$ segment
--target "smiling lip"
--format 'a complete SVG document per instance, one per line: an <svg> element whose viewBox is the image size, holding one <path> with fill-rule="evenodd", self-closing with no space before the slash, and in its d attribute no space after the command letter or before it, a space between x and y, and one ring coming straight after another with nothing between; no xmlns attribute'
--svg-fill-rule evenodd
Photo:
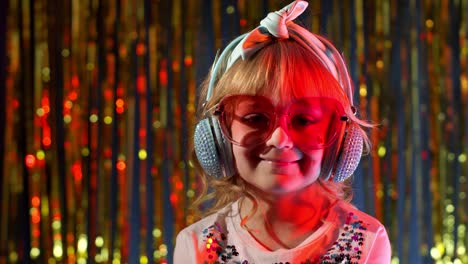
<svg viewBox="0 0 468 264"><path fill-rule="evenodd" d="M274 160L267 160L265 159L263 160L269 163L273 164L277 166L287 166L293 164L294 164L298 161L290 161Z"/></svg>

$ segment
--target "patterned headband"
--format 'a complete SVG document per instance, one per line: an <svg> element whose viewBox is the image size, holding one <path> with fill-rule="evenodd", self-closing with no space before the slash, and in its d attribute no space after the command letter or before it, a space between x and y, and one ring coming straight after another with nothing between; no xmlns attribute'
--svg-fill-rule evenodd
<svg viewBox="0 0 468 264"><path fill-rule="evenodd" d="M322 63L341 85L351 102L353 92L350 78L346 66L341 55L329 41L318 35L314 34L295 24L293 20L303 13L309 4L305 1L297 0L278 11L269 13L266 18L261 21L259 26L250 32L246 34L233 50L227 62L227 66L226 70L230 68L234 62L241 58L246 59L265 46L271 41L275 39L286 39L290 38L288 26L293 27L300 35L291 37L311 51Z"/></svg>

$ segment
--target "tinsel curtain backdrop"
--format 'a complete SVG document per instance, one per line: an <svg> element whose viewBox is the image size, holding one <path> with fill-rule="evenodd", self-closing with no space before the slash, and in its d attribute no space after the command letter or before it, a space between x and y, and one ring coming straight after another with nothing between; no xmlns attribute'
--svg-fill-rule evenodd
<svg viewBox="0 0 468 264"><path fill-rule="evenodd" d="M0 263L171 263L175 236L179 230L195 220L193 212L189 207L198 192L199 181L191 163L192 135L197 87L208 71L217 49L223 48L235 36L256 26L268 11L276 10L291 1L257 0L2 0L0 4L0 147L2 158L0 164ZM347 0L309 0L309 10L300 17L298 23L331 39L343 53L350 66L361 116L380 125L370 134L373 144L372 152L364 158L353 180L354 202L359 208L376 217L386 226L392 243L393 263L468 263L466 227L468 223L467 181L468 119L467 38L468 0Z"/></svg>

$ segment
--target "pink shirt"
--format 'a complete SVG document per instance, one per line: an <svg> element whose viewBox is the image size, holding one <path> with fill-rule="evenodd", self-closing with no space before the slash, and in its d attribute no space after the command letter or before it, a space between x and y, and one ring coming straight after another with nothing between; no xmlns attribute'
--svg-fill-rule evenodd
<svg viewBox="0 0 468 264"><path fill-rule="evenodd" d="M368 263L385 264L390 263L391 255L390 243L384 226L375 218L360 211L347 202L336 202L323 221L321 227L294 249L281 249L272 251L264 247L253 238L248 231L241 227L241 219L238 213L238 202L234 202L218 212L206 217L182 230L177 237L174 255L174 264L205 263L237 263L241 264L290 263Z"/></svg>

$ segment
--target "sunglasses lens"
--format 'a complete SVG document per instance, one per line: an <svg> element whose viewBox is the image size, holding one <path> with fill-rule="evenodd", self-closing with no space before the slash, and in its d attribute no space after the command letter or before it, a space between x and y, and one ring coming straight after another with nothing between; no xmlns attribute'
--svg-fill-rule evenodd
<svg viewBox="0 0 468 264"><path fill-rule="evenodd" d="M245 146L249 146L262 143L269 135L274 125L274 109L271 103L267 98L258 96L238 95L240 96L231 96L222 101L223 111L221 123L225 134L233 143Z"/></svg>
<svg viewBox="0 0 468 264"><path fill-rule="evenodd" d="M344 114L341 107L340 109L341 104L333 98L310 97L308 98L303 98L293 103L289 109L289 116L290 120L289 124L289 133L294 143L303 148L310 149L321 149L327 147L336 140L338 133L342 129L345 122L341 121L340 118Z"/></svg>
<svg viewBox="0 0 468 264"><path fill-rule="evenodd" d="M287 121L287 129L289 134L295 145L301 148L314 149L324 148L333 142L344 124L345 123L339 119L344 113L341 106L335 99L316 97L307 97L295 101L287 107L282 110L285 114ZM271 135L278 125L276 120L278 112L269 99L262 96L240 95L226 97L220 104L221 113L220 121L224 134L229 140L235 144L248 147L263 144Z"/></svg>

